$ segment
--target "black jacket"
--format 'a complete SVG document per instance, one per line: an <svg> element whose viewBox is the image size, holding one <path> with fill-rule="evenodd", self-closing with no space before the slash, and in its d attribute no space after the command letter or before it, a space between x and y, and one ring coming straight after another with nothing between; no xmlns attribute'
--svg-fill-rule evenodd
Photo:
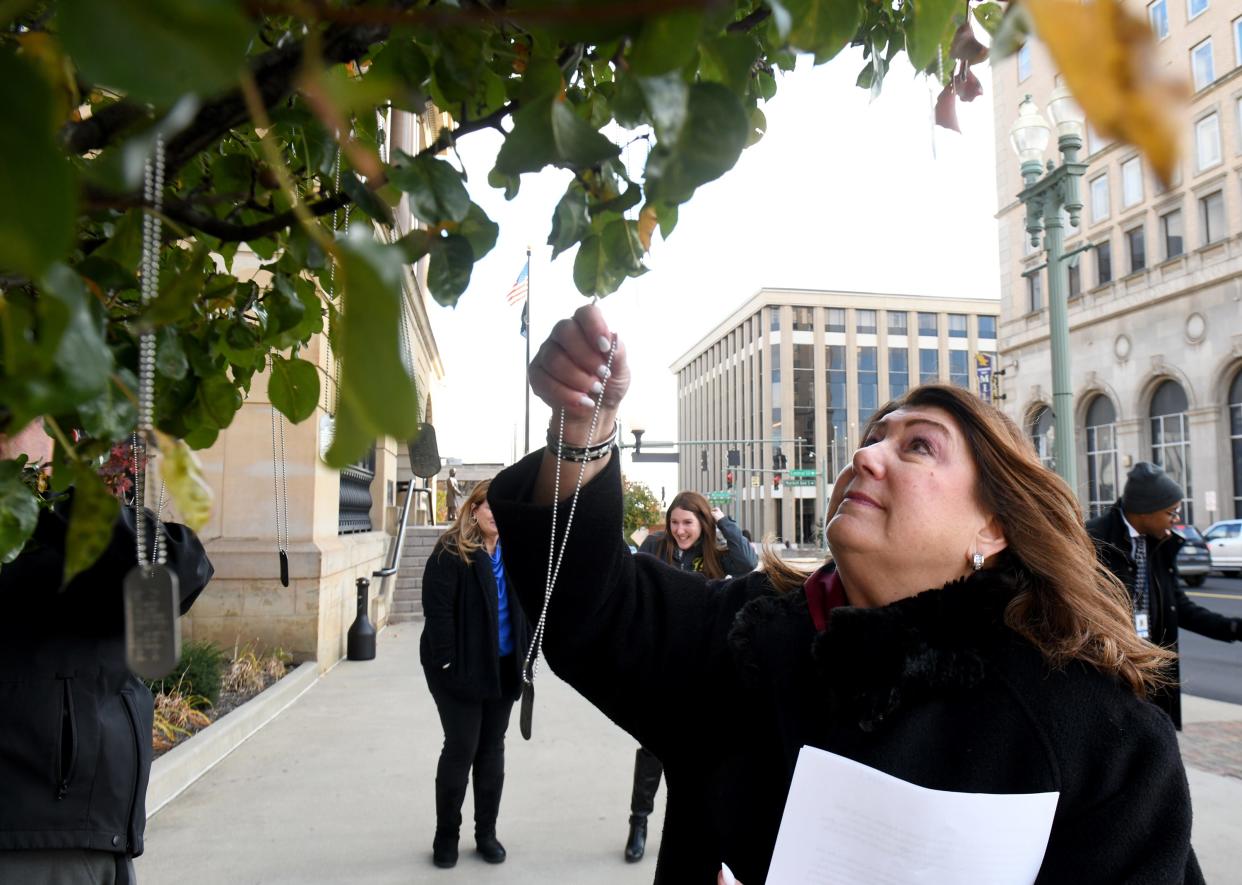
<svg viewBox="0 0 1242 885"><path fill-rule="evenodd" d="M717 525L726 542L728 548L719 553L726 576L738 577L752 571L759 562L753 549L735 522L727 516L717 521ZM702 571L702 545L705 540L701 537L689 550L682 551L675 543L671 544L674 565L684 571ZM659 557L661 544L666 532L654 532L644 540L638 551Z"/></svg>
<svg viewBox="0 0 1242 885"><path fill-rule="evenodd" d="M1172 534L1160 541L1145 537L1150 575L1151 601L1149 613L1149 638L1152 643L1177 651L1179 627L1220 641L1233 641L1239 638L1238 619L1225 616L1197 604L1189 599L1178 583L1176 564L1177 554L1184 542L1180 536ZM1122 581L1133 597L1137 566L1131 554L1130 536L1123 519L1121 504L1119 500L1105 513L1087 523L1087 529L1097 546L1097 551L1102 564ZM1178 730L1182 725L1180 707L1179 662L1175 660L1172 666L1173 685L1155 694L1151 700L1167 712Z"/></svg>
<svg viewBox="0 0 1242 885"><path fill-rule="evenodd" d="M762 572L729 581L705 582L645 556L630 557L620 542L620 473L616 460L583 489L573 533L547 615L545 649L551 668L664 761L669 793L656 882L712 883L723 860L746 885L764 882L799 748L805 744L826 749L927 788L1002 793L1061 791L1039 882L1159 883L1203 881L1189 843L1192 809L1176 737L1166 717L1108 676L1080 664L1051 672L1037 650L1002 624L1004 607L1022 585L1022 573L992 571L876 609L840 608L833 612L826 631L817 634L802 590L777 595ZM506 563L530 611L540 604L546 564L535 552L548 544L549 509L528 504L542 453L536 453L493 479L488 498L503 538Z"/></svg>
<svg viewBox="0 0 1242 885"><path fill-rule="evenodd" d="M145 798L152 756L153 698L144 683L126 670L121 582L136 560L133 509L124 507L108 548L100 560L60 591L69 500L41 513L33 539L16 560L0 569L0 772L0 850L77 848L141 855L146 816ZM167 564L178 575L183 615L209 580L214 571L196 535L182 525L164 523Z"/></svg>
<svg viewBox="0 0 1242 885"><path fill-rule="evenodd" d="M420 659L429 679L439 680L456 696L470 700L498 699L502 694L502 685L521 686L517 677L529 646L530 628L521 608L513 577L506 572L510 619L515 652L514 673L502 680L498 642L498 589L486 549L475 550L468 565L454 552L438 542L425 566L422 587L422 601L425 623L420 642ZM510 693L515 701L518 693L515 687Z"/></svg>

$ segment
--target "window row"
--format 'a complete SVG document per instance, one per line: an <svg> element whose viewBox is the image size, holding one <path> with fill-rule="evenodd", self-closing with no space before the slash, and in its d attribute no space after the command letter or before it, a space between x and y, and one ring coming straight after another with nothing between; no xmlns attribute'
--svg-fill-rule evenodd
<svg viewBox="0 0 1242 885"><path fill-rule="evenodd" d="M875 334L878 329L878 311L874 309L855 309L855 331L859 334ZM905 311L886 310L887 331L889 335L909 335L909 314ZM917 335L934 337L939 335L939 313L919 311L917 315ZM951 338L969 338L969 315L951 313L947 315L947 335ZM847 331L846 308L826 308L825 313L825 331L843 333ZM793 331L811 331L813 327L813 308L797 307L793 309ZM976 317L976 335L980 338L996 338L996 316L980 315ZM772 330L779 330L779 313L772 309Z"/></svg>
<svg viewBox="0 0 1242 885"><path fill-rule="evenodd" d="M1143 271L1154 262L1163 262L1183 255L1186 250L1186 224L1183 208L1166 210L1157 217L1153 231L1149 232L1146 221L1122 230L1122 253L1115 262L1111 237L1093 242L1090 250L1094 257L1094 275L1088 278L1087 289L1109 284L1114 278ZM1224 240L1228 234L1223 190L1215 190L1196 199L1195 218L1199 232L1199 245L1206 246ZM1028 310L1035 313L1045 306L1043 269L1026 272ZM1077 298L1083 291L1082 253L1067 260L1067 298Z"/></svg>

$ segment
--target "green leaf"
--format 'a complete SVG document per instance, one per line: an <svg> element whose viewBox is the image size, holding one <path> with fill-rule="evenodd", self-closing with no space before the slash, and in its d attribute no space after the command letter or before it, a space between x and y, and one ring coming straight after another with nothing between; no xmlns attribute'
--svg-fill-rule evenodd
<svg viewBox="0 0 1242 885"><path fill-rule="evenodd" d="M475 259L469 240L459 235L432 238L430 246L430 256L427 281L430 292L437 302L446 306L454 306L458 299L468 286Z"/></svg>
<svg viewBox="0 0 1242 885"><path fill-rule="evenodd" d="M212 489L205 479L198 461L185 442L170 438L156 430L156 439L159 447L161 476L165 483L171 500L185 525L195 531L201 531L210 517L213 497Z"/></svg>
<svg viewBox="0 0 1242 885"><path fill-rule="evenodd" d="M428 99L424 87L431 70L430 62L421 47L407 36L394 34L385 47L375 57L369 72L388 82L398 84L389 97L395 107L404 110L421 114Z"/></svg>
<svg viewBox="0 0 1242 885"><path fill-rule="evenodd" d="M132 430L137 421L137 409L133 401L118 385L114 379L101 395L78 406L77 413L82 429L95 440L114 441L122 438ZM129 369L120 368L118 374L128 387L131 393L137 390L137 378Z"/></svg>
<svg viewBox="0 0 1242 885"><path fill-rule="evenodd" d="M187 91L210 97L235 85L244 66L247 47L255 30L236 0L107 0L65 0L58 4L59 33L68 51L88 82L125 92L135 99L161 106L169 105Z"/></svg>
<svg viewBox="0 0 1242 885"><path fill-rule="evenodd" d="M617 123L625 128L634 129L648 122L646 114L646 99L636 77L629 75L620 75L616 82L616 87L612 99L612 110Z"/></svg>
<svg viewBox="0 0 1242 885"><path fill-rule="evenodd" d="M414 229L402 237L393 244L396 248L400 249L406 262L410 264L416 263L430 252L434 240L439 238L427 229Z"/></svg>
<svg viewBox="0 0 1242 885"><path fill-rule="evenodd" d="M21 479L22 469L27 459L24 454L16 460L0 460L0 566L15 560L33 533L37 523L40 508L36 493Z"/></svg>
<svg viewBox="0 0 1242 885"><path fill-rule="evenodd" d="M637 83L641 91L659 142L674 141L679 137L688 112L689 87L679 72L673 72L661 77L637 78Z"/></svg>
<svg viewBox="0 0 1242 885"><path fill-rule="evenodd" d="M659 143L649 156L646 171L649 198L657 202L678 204L687 200L697 187L720 176L735 164L747 140L750 129L748 115L736 95L720 84L699 82L691 87L687 119L680 138L673 144Z"/></svg>
<svg viewBox="0 0 1242 885"><path fill-rule="evenodd" d="M678 207L674 205L654 204L657 216L660 232L663 239L667 240L676 226L678 219Z"/></svg>
<svg viewBox="0 0 1242 885"><path fill-rule="evenodd" d="M263 303L268 315L268 336L297 328L302 322L308 306L302 301L291 280L283 275L276 275L272 288L264 296Z"/></svg>
<svg viewBox="0 0 1242 885"><path fill-rule="evenodd" d="M772 20L774 24L779 38L783 40L788 38L792 25L792 16L786 5L785 0L767 0L767 4L772 12Z"/></svg>
<svg viewBox="0 0 1242 885"><path fill-rule="evenodd" d="M580 241L591 230L587 216L587 202L586 195L579 183L573 182L568 188L556 207L553 217L551 230L547 243L553 247L553 260L561 253Z"/></svg>
<svg viewBox="0 0 1242 885"><path fill-rule="evenodd" d="M195 399L195 406L211 428L218 429L227 428L242 405L243 399L234 384L224 373L207 376L201 380Z"/></svg>
<svg viewBox="0 0 1242 885"><path fill-rule="evenodd" d="M990 36L995 36L999 28L1004 12L1000 5L994 2L987 2L973 8L973 16Z"/></svg>
<svg viewBox="0 0 1242 885"><path fill-rule="evenodd" d="M466 217L456 229L456 233L466 238L471 247L473 255L473 261L477 262L494 247L498 238L500 229L477 204L471 203Z"/></svg>
<svg viewBox="0 0 1242 885"><path fill-rule="evenodd" d="M750 79L752 68L761 50L759 43L751 36L743 34L731 34L705 41L702 46L700 73L701 79L722 83L737 93L743 93Z"/></svg>
<svg viewBox="0 0 1242 885"><path fill-rule="evenodd" d="M314 364L299 358L288 359L273 354L268 389L272 405L285 415L291 422L298 423L310 416L317 406L320 394L320 383L318 371Z"/></svg>
<svg viewBox="0 0 1242 885"><path fill-rule="evenodd" d="M497 154L495 171L510 176L536 171L557 160L557 145L553 135L551 116L552 98L547 98L524 106L514 115L512 131L507 135Z"/></svg>
<svg viewBox="0 0 1242 885"><path fill-rule="evenodd" d="M789 34L789 41L795 47L814 53L816 64L822 63L832 58L853 39L861 19L861 9L859 0L782 0L794 23Z"/></svg>
<svg viewBox="0 0 1242 885"><path fill-rule="evenodd" d="M575 284L584 295L605 296L616 291L627 277L638 276L645 272L645 267L641 264L642 248L638 238L636 222L620 219L608 223L601 234L590 236L583 240L575 259L574 272Z"/></svg>
<svg viewBox="0 0 1242 885"><path fill-rule="evenodd" d="M62 586L68 585L71 580L94 563L109 546L113 531L113 525L119 512L119 502L110 492L96 472L83 462L73 462L72 469L74 490L65 542L65 556Z"/></svg>
<svg viewBox="0 0 1242 885"><path fill-rule="evenodd" d="M188 371L188 361L180 342L180 338L175 328L165 327L157 332L157 344L155 368L160 375L173 380L179 380L185 377Z"/></svg>
<svg viewBox="0 0 1242 885"><path fill-rule="evenodd" d="M386 225L391 226L395 223L391 209L376 193L368 188L353 171L342 173L341 180L342 189L355 205L376 221ZM249 244L254 248L254 243Z"/></svg>
<svg viewBox="0 0 1242 885"><path fill-rule="evenodd" d="M393 167L389 172L389 180L401 190L408 194L411 214L429 225L442 225L446 222L461 222L467 215L471 202L459 172L448 162L429 156L421 155L412 159L405 156L401 165Z"/></svg>
<svg viewBox="0 0 1242 885"><path fill-rule="evenodd" d="M103 323L96 303L87 293L80 277L66 266L57 263L47 272L40 284L40 292L46 299L56 301L67 317L67 323L58 344L54 361L57 370L60 401L71 407L94 397L106 389L113 366L113 358L104 338Z"/></svg>
<svg viewBox="0 0 1242 885"><path fill-rule="evenodd" d="M941 46L947 32L953 28L953 12L961 7L960 0L913 0L914 8L913 20L907 31L907 50L912 66L917 70L924 70L937 56L937 50Z"/></svg>
<svg viewBox="0 0 1242 885"><path fill-rule="evenodd" d="M340 391L341 410L338 414L337 437L325 458L331 466L344 467L358 456L341 442L366 436L390 435L407 440L419 425L416 389L403 361L398 329L403 320L401 306L404 263L400 251L375 242L360 232L340 242L343 310L336 337L336 349L341 358Z"/></svg>
<svg viewBox="0 0 1242 885"><path fill-rule="evenodd" d="M559 159L567 166L579 168L589 167L620 154L620 148L577 115L566 100L553 101L551 112L552 131Z"/></svg>
<svg viewBox="0 0 1242 885"><path fill-rule="evenodd" d="M694 57L703 27L703 15L697 11L683 10L647 18L633 44L628 56L630 69L638 76L654 76L682 67Z"/></svg>
<svg viewBox="0 0 1242 885"><path fill-rule="evenodd" d="M207 254L207 244L200 240L195 243L194 251L187 256L180 250L172 250L171 255L175 262L172 268L166 268L161 276L162 288L151 304L144 318L151 325L159 326L177 323L188 317L193 311L196 302L201 295L204 279L202 272L203 261Z"/></svg>
<svg viewBox="0 0 1242 885"><path fill-rule="evenodd" d="M530 61L520 80L513 81L512 97L523 105L540 100L550 100L559 95L564 85L561 69L552 59L538 58Z"/></svg>
<svg viewBox="0 0 1242 885"><path fill-rule="evenodd" d="M111 232L108 240L92 253L91 257L110 260L127 271L133 273L137 271L141 254L143 217L145 213L138 209L131 209L110 225Z"/></svg>
<svg viewBox="0 0 1242 885"><path fill-rule="evenodd" d="M517 195L520 185L520 178L516 175L507 175L498 169L494 168L488 172L487 181L491 187L504 190L504 196L506 200L511 200Z"/></svg>
<svg viewBox="0 0 1242 885"><path fill-rule="evenodd" d="M75 210L75 191L71 170L54 136L53 93L47 82L23 59L16 57L7 49L0 49L0 92L5 110L5 121L0 127L0 267L17 271L31 278L39 276L55 261L68 253L73 237Z"/></svg>

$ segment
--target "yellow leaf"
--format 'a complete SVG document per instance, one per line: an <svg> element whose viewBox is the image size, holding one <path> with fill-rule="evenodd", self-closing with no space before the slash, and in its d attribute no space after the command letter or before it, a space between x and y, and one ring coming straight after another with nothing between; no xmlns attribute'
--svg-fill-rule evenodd
<svg viewBox="0 0 1242 885"><path fill-rule="evenodd" d="M643 208L640 213L637 225L637 235L644 251L650 251L652 235L658 223L657 213L654 207L649 202Z"/></svg>
<svg viewBox="0 0 1242 885"><path fill-rule="evenodd" d="M1156 41L1146 21L1125 11L1118 0L1021 0L1033 19L1036 31L1092 125L1102 135L1137 145L1161 180L1169 185L1173 176L1181 127L1179 110L1184 107L1188 94L1186 81L1163 76L1155 54Z"/></svg>
<svg viewBox="0 0 1242 885"><path fill-rule="evenodd" d="M161 455L161 476L172 500L185 525L197 532L203 528L211 515L213 494L203 475L197 457L183 441L155 431Z"/></svg>

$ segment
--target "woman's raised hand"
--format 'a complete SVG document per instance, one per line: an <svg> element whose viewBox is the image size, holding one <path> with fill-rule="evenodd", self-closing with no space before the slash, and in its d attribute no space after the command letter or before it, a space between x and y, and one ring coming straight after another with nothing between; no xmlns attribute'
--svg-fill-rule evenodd
<svg viewBox="0 0 1242 885"><path fill-rule="evenodd" d="M585 438L600 389L604 387L604 397L596 432L596 438L606 437L611 432L617 409L629 386L630 374L624 345L618 339L610 373L607 367L613 336L597 306L590 304L579 308L572 317L558 322L533 359L529 368L530 388L555 411L565 409L566 442L579 445L589 442Z"/></svg>

